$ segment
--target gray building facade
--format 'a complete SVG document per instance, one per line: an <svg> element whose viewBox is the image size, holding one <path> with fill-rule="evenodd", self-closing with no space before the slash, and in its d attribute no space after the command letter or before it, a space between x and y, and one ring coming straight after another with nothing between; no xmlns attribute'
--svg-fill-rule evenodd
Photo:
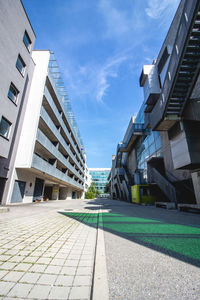
<svg viewBox="0 0 200 300"><path fill-rule="evenodd" d="M35 34L24 9L22 2L19 0L0 0L0 67L2 76L0 82L0 155L0 202L4 202L4 197L7 193L8 181L12 171L21 130L26 107L27 99L34 67L34 63L31 57L32 50L35 40Z"/></svg>
<svg viewBox="0 0 200 300"><path fill-rule="evenodd" d="M131 199L130 186L136 184L147 183L157 187L160 192L158 199L162 198L180 208L192 207L197 208L200 206L200 181L199 177L200 163L200 145L199 140L200 130L200 108L199 104L200 94L199 90L200 84L200 78L199 74L200 66L200 2L196 0L187 1L182 0L179 6L169 30L157 58L153 61L152 65L144 65L142 71L140 78L140 85L144 91L144 103L135 121L128 130L131 136L127 141L126 134L122 144L118 145L115 164L119 170L114 171L118 173L118 195L114 195L118 198L123 196L123 192L120 193L120 186L125 180L129 190L129 199ZM119 173L125 173L126 180L121 176L121 183ZM143 120L139 116L143 115ZM117 194L116 188L114 191Z"/></svg>

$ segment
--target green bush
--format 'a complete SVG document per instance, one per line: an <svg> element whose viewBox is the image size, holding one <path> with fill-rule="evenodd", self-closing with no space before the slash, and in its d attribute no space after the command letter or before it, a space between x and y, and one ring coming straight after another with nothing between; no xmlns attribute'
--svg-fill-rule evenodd
<svg viewBox="0 0 200 300"><path fill-rule="evenodd" d="M94 194L96 193L90 192L86 192L85 195L85 199L94 199L96 195Z"/></svg>

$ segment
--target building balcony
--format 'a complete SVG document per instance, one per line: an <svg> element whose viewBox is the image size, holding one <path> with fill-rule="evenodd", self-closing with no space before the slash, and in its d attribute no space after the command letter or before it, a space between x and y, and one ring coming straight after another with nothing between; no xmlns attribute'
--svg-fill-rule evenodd
<svg viewBox="0 0 200 300"><path fill-rule="evenodd" d="M84 175L84 171L80 164L77 160L76 158L70 149L70 148L67 144L64 139L61 135L59 131L53 122L44 108L44 107L41 108L41 112L40 114L42 119L45 123L46 125L50 130L52 134L56 137L59 142L63 147L74 162L79 168L82 172ZM45 131L47 130L45 129L44 129Z"/></svg>
<svg viewBox="0 0 200 300"><path fill-rule="evenodd" d="M64 97L61 96L58 91L58 86L57 86L55 81L53 77L50 68L48 71L48 78L51 85L57 98L59 101L60 106L62 107L62 111L64 112L66 111L64 106L63 99ZM83 161L85 164L85 159L83 153L81 152L82 147L78 138L76 138L76 133L75 135L74 129L71 123L68 119L66 112L65 114L66 118L71 131L72 132L75 139L77 143L81 154L78 153L79 156L80 154L80 160L84 160Z"/></svg>
<svg viewBox="0 0 200 300"><path fill-rule="evenodd" d="M77 149L71 136L68 129L67 128L63 120L61 115L58 110L58 109L55 104L47 88L48 87L45 87L44 92L45 99L46 99L52 110L60 124L66 134L68 139L74 150L76 154L82 163L84 163L84 161ZM62 112L64 111L64 107L62 107L62 102L61 104L59 103L60 104L62 108ZM71 126L70 129L71 131Z"/></svg>
<svg viewBox="0 0 200 300"><path fill-rule="evenodd" d="M46 161L42 159L42 158L35 154L33 154L33 158L31 167L33 168L43 176L46 174L49 178L52 178L52 181L57 182L55 181L62 183L60 184L69 185L75 188L82 190L84 189L83 185L79 183L73 179L69 177L69 176L62 172Z"/></svg>
<svg viewBox="0 0 200 300"><path fill-rule="evenodd" d="M71 171L74 175L82 181L85 180L81 176L77 171L70 163L59 151L45 135L39 128L38 130L36 139L40 145L41 150L42 149L44 148L54 156L55 158L56 159L64 165L64 168L66 168Z"/></svg>
<svg viewBox="0 0 200 300"><path fill-rule="evenodd" d="M120 152L129 152L130 150L133 146L138 138L139 137L145 134L145 131L144 124L138 123L132 123L123 141L123 143L119 143L117 149L117 153Z"/></svg>
<svg viewBox="0 0 200 300"><path fill-rule="evenodd" d="M146 111L151 111L153 107L159 98L161 90L160 88L160 84L158 78L159 78L158 75L157 66L153 65L144 65L143 68L140 78L140 86L142 86L144 91L144 98L146 106Z"/></svg>

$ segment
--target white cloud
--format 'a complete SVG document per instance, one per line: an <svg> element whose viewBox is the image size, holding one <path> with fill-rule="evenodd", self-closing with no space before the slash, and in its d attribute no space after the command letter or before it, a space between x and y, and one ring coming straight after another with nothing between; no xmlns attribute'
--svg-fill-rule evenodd
<svg viewBox="0 0 200 300"><path fill-rule="evenodd" d="M121 64L128 59L128 57L124 55L123 56L119 56L114 58L110 60L101 68L97 77L97 85L96 98L98 102L102 102L103 100L104 95L105 95L107 90L110 86L109 82L109 78L116 78L118 75L118 71Z"/></svg>
<svg viewBox="0 0 200 300"><path fill-rule="evenodd" d="M181 0L161 0L163 1L157 0L148 0L147 3L148 3L148 7L145 10L146 14L151 18L156 19L160 18L165 15L166 16L168 16L172 11L173 13L175 9L180 1Z"/></svg>
<svg viewBox="0 0 200 300"><path fill-rule="evenodd" d="M120 11L115 7L114 6L112 0L100 0L99 5L99 9L105 20L105 22L107 29L105 35L109 37L110 36L118 36L123 34L129 31L130 29L130 25L129 20L126 13L122 11Z"/></svg>

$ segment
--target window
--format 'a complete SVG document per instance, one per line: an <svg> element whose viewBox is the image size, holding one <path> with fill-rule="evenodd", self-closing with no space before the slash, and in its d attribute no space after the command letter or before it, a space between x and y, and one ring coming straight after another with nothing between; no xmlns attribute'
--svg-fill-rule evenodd
<svg viewBox="0 0 200 300"><path fill-rule="evenodd" d="M19 92L18 90L12 82L11 82L8 93L8 97L15 103L17 102L17 100Z"/></svg>
<svg viewBox="0 0 200 300"><path fill-rule="evenodd" d="M32 42L31 41L29 36L26 30L24 33L23 41L27 49L30 51Z"/></svg>
<svg viewBox="0 0 200 300"><path fill-rule="evenodd" d="M17 62L16 61L16 66L19 71L23 76L25 72L26 65L20 55L18 55Z"/></svg>
<svg viewBox="0 0 200 300"><path fill-rule="evenodd" d="M2 118L0 124L0 135L8 139L9 138L9 134L11 125L11 123L3 117Z"/></svg>

